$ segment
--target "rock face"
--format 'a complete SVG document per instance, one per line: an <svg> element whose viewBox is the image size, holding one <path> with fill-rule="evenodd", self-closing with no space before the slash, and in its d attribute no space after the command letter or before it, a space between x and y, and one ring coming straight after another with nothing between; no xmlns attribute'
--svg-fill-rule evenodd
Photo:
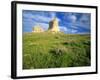
<svg viewBox="0 0 100 80"><path fill-rule="evenodd" d="M33 29L32 33L33 32L43 32L45 31L41 28L43 27L38 26L34 26Z"/></svg>
<svg viewBox="0 0 100 80"><path fill-rule="evenodd" d="M55 18L49 22L49 27L47 31L54 32L54 33L59 32L60 32L59 25L57 18ZM40 25L36 25L35 27L34 25L32 32L38 32L36 33L43 32L44 32L44 30Z"/></svg>
<svg viewBox="0 0 100 80"><path fill-rule="evenodd" d="M49 22L49 29L48 30L52 32L59 32L60 31L59 26L59 24L57 18L54 18L53 20Z"/></svg>

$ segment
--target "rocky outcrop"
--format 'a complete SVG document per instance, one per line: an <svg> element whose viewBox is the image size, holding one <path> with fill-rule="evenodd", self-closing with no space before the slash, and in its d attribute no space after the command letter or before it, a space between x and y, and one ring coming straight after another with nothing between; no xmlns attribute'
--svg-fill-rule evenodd
<svg viewBox="0 0 100 80"><path fill-rule="evenodd" d="M43 28L38 25L33 27L33 31L31 32L44 32L44 30L42 29Z"/></svg>
<svg viewBox="0 0 100 80"><path fill-rule="evenodd" d="M57 18L55 18L49 22L49 27L47 31L50 32L55 32L53 33L57 32L60 32L59 26L59 22L58 22ZM44 32L44 30L40 25L36 25L35 27L34 25L32 32Z"/></svg>
<svg viewBox="0 0 100 80"><path fill-rule="evenodd" d="M59 24L57 18L54 18L53 20L49 22L49 26L48 31L55 32L59 32L60 31L59 26Z"/></svg>

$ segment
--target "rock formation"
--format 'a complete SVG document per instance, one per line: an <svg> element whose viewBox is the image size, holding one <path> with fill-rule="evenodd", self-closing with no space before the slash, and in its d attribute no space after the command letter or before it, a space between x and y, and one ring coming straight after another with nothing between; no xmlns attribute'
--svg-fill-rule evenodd
<svg viewBox="0 0 100 80"><path fill-rule="evenodd" d="M60 32L59 25L57 18L55 17L54 19L49 22L49 27L47 31L52 32L56 33L54 32ZM36 25L35 27L34 25L32 32L44 32L44 30L40 25Z"/></svg>
<svg viewBox="0 0 100 80"><path fill-rule="evenodd" d="M33 27L33 31L31 32L44 32L44 30L42 29L43 28L38 25Z"/></svg>
<svg viewBox="0 0 100 80"><path fill-rule="evenodd" d="M49 22L49 26L48 31L55 32L59 32L60 31L59 26L59 24L57 18L54 18L53 20Z"/></svg>

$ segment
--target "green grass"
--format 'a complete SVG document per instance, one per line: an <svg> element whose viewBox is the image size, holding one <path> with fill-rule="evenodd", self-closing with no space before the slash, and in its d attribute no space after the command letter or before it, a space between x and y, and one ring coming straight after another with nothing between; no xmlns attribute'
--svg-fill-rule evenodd
<svg viewBox="0 0 100 80"><path fill-rule="evenodd" d="M85 35L81 34L82 35L76 34L71 34L55 33L44 32L42 33L23 33L23 69L30 69L47 68L51 68L68 67L72 67L85 66L89 66L91 65L90 60L91 60L90 53L90 36L89 34Z"/></svg>

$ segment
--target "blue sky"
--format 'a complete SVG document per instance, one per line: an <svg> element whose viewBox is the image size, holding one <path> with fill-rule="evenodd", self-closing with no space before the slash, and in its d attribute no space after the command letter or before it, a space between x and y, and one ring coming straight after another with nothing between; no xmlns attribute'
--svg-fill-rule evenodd
<svg viewBox="0 0 100 80"><path fill-rule="evenodd" d="M49 22L55 17L57 18L59 22L59 26L60 30L61 31L65 33L72 34L77 34L90 33L90 29L91 25L90 22L91 18L91 14L89 13L82 13L66 12L59 12L43 11L39 11L27 10L23 10L22 14L22 18L23 32L32 32L32 28L36 25L40 25L44 30L47 30L49 26Z"/></svg>

